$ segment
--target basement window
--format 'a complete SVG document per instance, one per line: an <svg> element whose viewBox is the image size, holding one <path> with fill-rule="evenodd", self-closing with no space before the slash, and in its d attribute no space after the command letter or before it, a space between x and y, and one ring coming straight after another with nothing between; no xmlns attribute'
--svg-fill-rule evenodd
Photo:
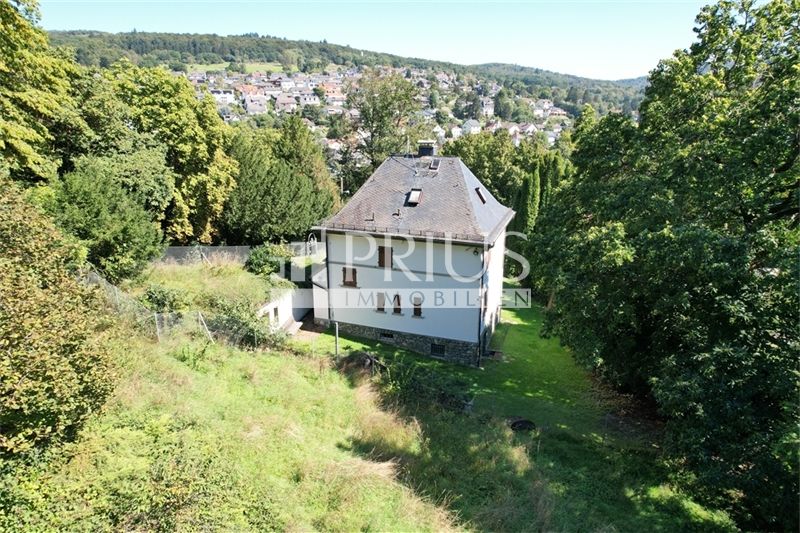
<svg viewBox="0 0 800 533"><path fill-rule="evenodd" d="M380 339L383 340L390 340L394 339L394 335L392 333L386 332L384 331L379 334Z"/></svg>
<svg viewBox="0 0 800 533"><path fill-rule="evenodd" d="M487 201L481 188L476 186L475 191L483 204L486 204L486 200Z"/></svg>
<svg viewBox="0 0 800 533"><path fill-rule="evenodd" d="M435 343L431 343L430 351L432 356L444 356L445 354L445 346L442 344Z"/></svg>
<svg viewBox="0 0 800 533"><path fill-rule="evenodd" d="M349 267L342 267L342 275L343 279L342 284L344 286L353 287L357 287L357 272L355 268Z"/></svg>
<svg viewBox="0 0 800 533"><path fill-rule="evenodd" d="M407 203L410 205L415 206L419 204L421 200L422 190L421 188L412 188L408 195L408 199Z"/></svg>

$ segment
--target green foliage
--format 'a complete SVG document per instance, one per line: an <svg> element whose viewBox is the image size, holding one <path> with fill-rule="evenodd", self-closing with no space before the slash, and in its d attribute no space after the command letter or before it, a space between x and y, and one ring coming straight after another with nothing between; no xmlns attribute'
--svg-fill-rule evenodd
<svg viewBox="0 0 800 533"><path fill-rule="evenodd" d="M373 169L380 165L386 157L393 153L398 153L404 150L407 141L415 143L418 138L407 138L403 131L418 108L416 100L417 90L413 84L400 75L395 74L382 76L375 72L369 72L361 78L357 87L351 87L348 93L348 105L359 112L356 127L368 134L361 138L359 148L370 163Z"/></svg>
<svg viewBox="0 0 800 533"><path fill-rule="evenodd" d="M459 412L464 410L471 397L469 393L469 385L465 380L444 371L439 371L422 367L414 361L407 361L399 358L393 360L380 371L378 382L390 401L401 402L407 405L424 406L436 405Z"/></svg>
<svg viewBox="0 0 800 533"><path fill-rule="evenodd" d="M273 348L280 347L285 341L285 333L272 327L268 319L257 317L254 307L247 300L231 300L219 298L211 302L214 313L207 317L206 321L209 328L238 346L247 346L253 348Z"/></svg>
<svg viewBox="0 0 800 533"><path fill-rule="evenodd" d="M281 124L280 135L274 144L273 149L275 156L291 168L296 180L309 180L314 186L314 211L317 218L315 222L329 215L331 211L339 207L338 189L329 172L323 150L310 130L297 115L292 115Z"/></svg>
<svg viewBox="0 0 800 533"><path fill-rule="evenodd" d="M138 68L126 61L120 61L107 73L119 98L132 112L131 119L138 131L150 134L166 147L166 162L176 173L175 192L167 214L167 236L178 242L210 242L215 236L226 198L235 185L235 177L238 171L237 162L225 154L228 142L228 129L217 114L213 100L209 97L198 100L191 85L185 78L172 76L167 70Z"/></svg>
<svg viewBox="0 0 800 533"><path fill-rule="evenodd" d="M313 157L312 161L297 160L304 155L300 152L292 153L289 149L291 141L281 137L285 134L272 131L243 131L233 140L232 155L238 163L240 171L237 183L227 200L223 217L224 227L223 234L228 243L257 244L301 236L316 222L330 212L333 202L328 190L320 190L314 180L330 180L324 167L317 166L319 173L315 177L312 163L319 163L316 152L306 153Z"/></svg>
<svg viewBox="0 0 800 533"><path fill-rule="evenodd" d="M0 3L0 158L15 178L40 180L54 178L58 163L49 143L52 138L48 128L51 122L72 110L74 103L69 94L69 77L74 71L74 65L59 54L48 47L46 34L34 26L39 17L37 3L33 0L7 0Z"/></svg>
<svg viewBox="0 0 800 533"><path fill-rule="evenodd" d="M0 185L0 454L19 454L52 440L66 437L94 410L100 406L112 388L114 371L108 351L102 346L108 339L99 331L106 325L97 295L77 281L75 267L80 261L79 252L63 238L47 219L23 199L17 188L5 180Z"/></svg>
<svg viewBox="0 0 800 533"><path fill-rule="evenodd" d="M482 369L449 364L374 341L339 335L340 353L354 352L344 359L359 363L364 352L376 355L391 370L395 361L416 368L405 372L428 382L425 374L440 375L466 382L472 411L464 413L463 402L457 409L444 409L433 400L418 401L414 395L380 387L382 399L418 429L421 441L403 439L392 425L375 423L354 437L352 447L374 460L398 462L402 481L425 495L445 491L460 496L440 503L479 531L523 531L534 528L546 531L574 531L597 530L638 531L657 525L667 531L736 531L736 527L725 512L694 502L690 493L677 487L664 464L658 423L643 414L632 400L605 389L574 361L569 351L555 338L543 338L540 334L543 316L539 308L504 310L501 324L492 344L503 352L503 361L485 360ZM538 429L530 433L511 433L506 420L520 416L534 421ZM333 352L335 340L331 329L311 343L315 351ZM413 385L413 380L396 380L392 382ZM380 385L384 371L375 379Z"/></svg>
<svg viewBox="0 0 800 533"><path fill-rule="evenodd" d="M160 229L152 220L153 216L144 209L120 184L127 177L106 160L88 157L78 161L76 169L54 184L55 193L51 213L58 225L79 239L88 250L88 260L103 271L112 280L118 280L136 275L144 268L147 262L161 253L163 249L163 240Z"/></svg>
<svg viewBox="0 0 800 533"><path fill-rule="evenodd" d="M151 531L228 530L261 532L314 529L336 531L450 531L455 519L428 498L416 493L394 477L391 465L370 460L347 448L350 435L364 434L373 422L386 422L382 427L400 438L406 450L413 450L419 440L413 428L380 409L364 390L357 391L324 360L277 352L252 353L185 337L158 345L134 335L114 348L128 363L117 391L100 414L84 427L75 443L56 449L34 463L0 463L0 531L96 530L103 531L130 529Z"/></svg>
<svg viewBox="0 0 800 533"><path fill-rule="evenodd" d="M509 96L505 89L501 89L494 97L494 111L495 115L504 120L510 120L515 110L515 106L513 101Z"/></svg>
<svg viewBox="0 0 800 533"><path fill-rule="evenodd" d="M190 299L188 293L182 289L164 286L157 283L151 283L147 285L144 293L140 298L147 307L157 312L168 312L179 311L186 308L190 304Z"/></svg>
<svg viewBox="0 0 800 533"><path fill-rule="evenodd" d="M456 140L446 144L443 150L444 155L460 157L464 163L475 175L492 193L503 205L511 205L522 180L522 175L515 163L516 150L510 137L505 130L501 130L494 134L485 131L475 135L466 135Z"/></svg>
<svg viewBox="0 0 800 533"><path fill-rule="evenodd" d="M266 245L257 246L252 249L246 262L245 267L248 271L258 275L265 276L275 273L284 274L284 272L280 272L281 268L286 268L293 255L291 251L287 246L279 244L264 244Z"/></svg>
<svg viewBox="0 0 800 533"><path fill-rule="evenodd" d="M531 174L527 174L523 179L522 186L519 190L516 200L514 204L516 213L515 218L513 223L515 230L527 235L533 230L537 217L540 201L540 174L537 166Z"/></svg>
<svg viewBox="0 0 800 533"><path fill-rule="evenodd" d="M540 207L546 204L551 185L561 180L568 172L568 163L559 151L547 151L542 145L532 141L522 142L517 148L505 129L495 133L483 132L476 135L467 135L445 145L444 150L445 155L458 156L493 194L500 202L513 207L518 213L513 228L519 231L532 229L535 225Z"/></svg>
<svg viewBox="0 0 800 533"><path fill-rule="evenodd" d="M479 95L473 89L472 91L459 95L456 101L453 112L456 117L462 119L478 119L481 117L482 113L481 101Z"/></svg>
<svg viewBox="0 0 800 533"><path fill-rule="evenodd" d="M797 529L798 510L797 399L798 309L798 168L800 109L800 41L796 1L776 0L760 5L724 1L704 9L698 17L698 43L660 63L651 76L638 127L620 114L597 119L588 107L576 127L575 174L554 190L537 226L533 244L536 281L551 297L550 329L574 350L576 358L621 387L652 398L666 418L669 450L678 464L690 470L695 489L712 501L723 502L746 529Z"/></svg>
<svg viewBox="0 0 800 533"><path fill-rule="evenodd" d="M252 309L269 301L269 293L274 281L268 277L258 276L247 271L240 264L227 261L211 256L211 264L204 262L189 264L162 262L152 265L133 285L132 292L141 300L149 285L157 285L177 292L185 302L181 309L200 310L205 314L214 312L216 303L220 299L232 301L247 301Z"/></svg>

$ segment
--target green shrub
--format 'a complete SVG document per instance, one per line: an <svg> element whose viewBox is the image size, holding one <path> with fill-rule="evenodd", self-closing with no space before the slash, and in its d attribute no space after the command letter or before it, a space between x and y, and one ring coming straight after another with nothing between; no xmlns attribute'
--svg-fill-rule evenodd
<svg viewBox="0 0 800 533"><path fill-rule="evenodd" d="M254 309L247 301L237 300L217 299L213 305L215 312L206 319L207 326L214 334L224 336L233 344L252 348L271 347L277 347L283 344L285 340L285 334L281 331L274 330L268 320L257 317Z"/></svg>
<svg viewBox="0 0 800 533"><path fill-rule="evenodd" d="M0 453L20 453L48 440L64 436L105 400L112 387L113 369L107 350L102 346L103 336L97 334L104 320L96 293L79 283L73 267L78 261L79 253L74 246L69 245L49 221L26 202L14 185L0 182Z"/></svg>
<svg viewBox="0 0 800 533"><path fill-rule="evenodd" d="M434 404L449 409L458 411L463 410L470 399L468 384L462 379L447 373L438 371L432 368L422 366L412 361L407 361L401 358L393 360L385 364L377 363L379 370L378 381L384 394L388 397L401 403L415 405L429 405Z"/></svg>
<svg viewBox="0 0 800 533"><path fill-rule="evenodd" d="M63 177L55 186L55 200L48 206L58 225L82 241L88 250L88 259L112 281L131 277L141 272L149 260L160 255L163 249L163 238L159 225L152 220L152 215L141 206L138 199L122 187L107 165L99 160L87 157L78 161L76 170Z"/></svg>
<svg viewBox="0 0 800 533"><path fill-rule="evenodd" d="M245 268L252 273L259 275L267 275L275 273L286 275L286 270L289 266L292 253L288 247L282 244L265 244L253 248L245 264Z"/></svg>
<svg viewBox="0 0 800 533"><path fill-rule="evenodd" d="M157 312L167 312L178 311L184 309L189 305L190 299L189 295L184 290L168 287L158 284L149 284L141 298L142 302L149 308Z"/></svg>

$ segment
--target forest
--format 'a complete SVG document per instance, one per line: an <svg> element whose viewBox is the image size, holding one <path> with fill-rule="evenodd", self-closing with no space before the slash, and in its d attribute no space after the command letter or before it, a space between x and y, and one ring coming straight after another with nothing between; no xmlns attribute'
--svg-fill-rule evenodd
<svg viewBox="0 0 800 533"><path fill-rule="evenodd" d="M797 0L722 0L697 14L695 43L656 64L647 81L637 121L617 112L601 116L589 104L582 108L573 133L552 148L534 138L515 146L506 132L472 134L446 144L443 153L459 157L499 200L518 212L512 227L527 237L508 246L523 252L532 267L526 280L544 309L543 337L558 338L579 365L608 386L655 413L664 429L658 450L673 483L704 504L728 513L743 530L798 530L800 305L800 163L800 5ZM94 292L77 281L77 273L89 263L114 282L136 279L168 243L276 244L300 235L345 202L320 145L298 115L289 115L268 129L224 124L209 96L198 98L188 80L144 61L153 51L217 55L225 61L241 57L273 61L284 46L299 47L308 61L357 64L355 51L323 43L305 44L254 36L231 38L122 34L47 34L39 28L36 0L1 0L0 9L0 329L0 475L11 480L63 442L68 443L112 395L121 366L110 347L123 342ZM387 154L401 150L414 126L415 88L401 76L377 77L367 73L360 88L352 88L347 102L362 112L353 129L370 132L355 149L365 165L342 170L355 188ZM24 499L0 488L0 527L23 500L36 507L25 480L15 485ZM402 58L364 55L369 61L405 64ZM172 429L156 424L145 431L156 439ZM157 479L170 481L174 465L167 460ZM169 497L189 499L175 479ZM322 375L320 371L302 366L297 375ZM187 455L187 464L203 465L202 459ZM246 366L246 355L233 358Z"/></svg>

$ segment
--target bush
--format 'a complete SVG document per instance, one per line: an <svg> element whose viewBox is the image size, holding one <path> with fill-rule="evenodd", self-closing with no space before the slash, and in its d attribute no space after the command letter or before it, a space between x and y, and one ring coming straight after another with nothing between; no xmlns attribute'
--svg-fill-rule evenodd
<svg viewBox="0 0 800 533"><path fill-rule="evenodd" d="M26 202L15 187L7 183L0 183L0 453L22 453L49 440L65 436L102 403L112 387L114 372L108 352L102 347L97 330L104 326L97 294L78 282L74 268L80 256L75 246L69 245L49 221Z"/></svg>
<svg viewBox="0 0 800 533"><path fill-rule="evenodd" d="M469 386L467 382L457 377L414 362L403 359L398 359L384 364L376 363L380 370L378 381L384 393L390 398L405 404L424 405L437 405L444 408L459 411L463 410L470 399Z"/></svg>
<svg viewBox="0 0 800 533"><path fill-rule="evenodd" d="M55 187L55 200L50 207L57 223L65 230L74 235L84 243L88 250L88 259L112 281L131 277L142 271L147 262L161 253L163 249L163 238L158 224L152 221L152 215L145 210L132 195L125 190L114 177L106 164L91 158L85 158L79 161L75 171L65 176Z"/></svg>
<svg viewBox="0 0 800 533"><path fill-rule="evenodd" d="M184 309L188 306L190 298L186 291L179 289L172 288L157 284L150 284L146 289L144 294L141 298L142 302L149 308L157 312L170 312Z"/></svg>
<svg viewBox="0 0 800 533"><path fill-rule="evenodd" d="M286 275L289 262L292 256L292 252L286 245L280 244L265 244L253 248L245 264L245 268L252 273L265 276L275 273ZM280 272L282 268L284 272Z"/></svg>
<svg viewBox="0 0 800 533"><path fill-rule="evenodd" d="M267 319L258 318L251 305L246 301L233 301L225 299L218 299L213 305L215 310L214 314L206 319L207 327L216 334L224 336L233 344L252 348L271 347L277 347L283 344L286 335L281 331L275 331Z"/></svg>

